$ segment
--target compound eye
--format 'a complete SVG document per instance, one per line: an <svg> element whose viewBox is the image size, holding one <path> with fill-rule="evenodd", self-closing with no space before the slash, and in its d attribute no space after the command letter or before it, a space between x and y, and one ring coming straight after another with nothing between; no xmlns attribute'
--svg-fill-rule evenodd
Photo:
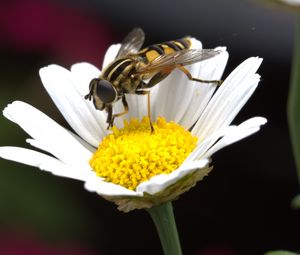
<svg viewBox="0 0 300 255"><path fill-rule="evenodd" d="M97 95L103 103L111 103L116 100L117 96L117 92L113 85L108 81L106 80L99 80L97 84L97 88L96 91Z"/></svg>

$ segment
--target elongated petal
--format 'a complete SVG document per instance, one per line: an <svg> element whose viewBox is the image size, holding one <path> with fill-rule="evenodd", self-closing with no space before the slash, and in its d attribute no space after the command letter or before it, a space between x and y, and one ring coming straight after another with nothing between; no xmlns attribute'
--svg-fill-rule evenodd
<svg viewBox="0 0 300 255"><path fill-rule="evenodd" d="M237 126L235 130L231 130L233 131L226 135L211 147L203 156L204 157L209 157L216 152L221 149L233 143L249 136L260 130L260 126L264 125L267 121L265 118L261 117L254 117L244 122L238 126Z"/></svg>
<svg viewBox="0 0 300 255"><path fill-rule="evenodd" d="M123 127L124 118L125 119L129 120L132 118L136 118L140 120L145 116L147 116L148 112L147 111L147 96L143 95L127 94L125 96L128 104L128 108L129 110L126 114L119 117L115 119L115 124L119 127ZM124 107L121 101L122 100L120 100L113 105L113 112L116 113L120 113L124 111ZM152 92L151 94L151 100L153 99Z"/></svg>
<svg viewBox="0 0 300 255"><path fill-rule="evenodd" d="M198 158L202 158L202 157L215 142L226 135L232 133L235 129L236 131L236 126L228 126L218 130L209 136L204 139L203 141L199 142L197 146L193 151L185 160L183 164L187 163L192 162Z"/></svg>
<svg viewBox="0 0 300 255"><path fill-rule="evenodd" d="M23 102L15 101L4 109L3 113L5 117L19 125L26 132L43 147L43 149L49 152L62 161L67 164L84 168L89 167L88 162L93 152L90 151L79 142L64 128L59 125L47 116L35 108Z"/></svg>
<svg viewBox="0 0 300 255"><path fill-rule="evenodd" d="M181 179L190 174L195 170L200 171L203 169L207 170L208 163L209 163L208 159L205 159L201 160L184 164L178 169L169 174L163 174L155 176L148 181L144 182L139 185L138 185L136 189L138 193L147 193L152 195L161 191L162 191L173 184L177 182Z"/></svg>
<svg viewBox="0 0 300 255"><path fill-rule="evenodd" d="M92 174L85 183L84 186L87 190L91 192L95 192L100 195L103 196L134 196L138 197L142 196L142 194L138 194L137 192L127 189L119 185L118 185L108 182L103 181L103 179L99 177L94 173L93 177Z"/></svg>
<svg viewBox="0 0 300 255"><path fill-rule="evenodd" d="M186 101L188 104L185 111L178 122L179 123L188 129L198 120L211 98L213 94L217 87L217 83L203 83L195 82L192 84L187 84L187 86L193 85L193 89L192 98ZM226 66L229 55L225 47L219 47L215 49L223 52L219 55L210 60L199 63L199 69L197 73L193 74L194 77L199 78L205 80L220 80Z"/></svg>
<svg viewBox="0 0 300 255"><path fill-rule="evenodd" d="M91 80L100 76L100 70L94 66L88 63L84 63L79 63L72 65L71 70L73 82L76 89L83 99L89 92L89 85ZM90 113L86 118L87 123L97 123L100 128L101 126L100 133L105 136L108 133L106 128L107 128L106 120L107 116L106 112L97 110L91 101L87 100L83 100L82 103L86 106ZM98 145L92 144L96 147ZM102 139L104 137L101 137L101 141Z"/></svg>
<svg viewBox="0 0 300 255"><path fill-rule="evenodd" d="M198 136L200 141L211 134L216 130L229 125L234 118L255 90L258 84L260 78L259 74L255 74L263 59L253 57L248 59L245 61L233 71L220 87L208 104L192 131L193 134Z"/></svg>
<svg viewBox="0 0 300 255"><path fill-rule="evenodd" d="M41 153L36 151L18 147L0 147L0 157L5 159L14 161L39 168L48 172L50 172L55 175L83 181L87 178L91 171L85 171L79 170L73 167L71 168L66 165L62 162L52 157Z"/></svg>
<svg viewBox="0 0 300 255"><path fill-rule="evenodd" d="M195 38L191 38L191 49L202 49L203 48L202 44L203 43Z"/></svg>
<svg viewBox="0 0 300 255"><path fill-rule="evenodd" d="M191 153L184 163L187 162L191 162L197 159L207 158L211 156L216 152L224 147L229 145L246 137L260 130L260 126L264 125L268 121L264 118L260 117L254 117L242 123L238 126L233 125L229 126L217 131L208 137L198 144L197 148Z"/></svg>
<svg viewBox="0 0 300 255"><path fill-rule="evenodd" d="M193 94L194 86L192 85L196 82L189 81L186 75L182 71L175 69L170 75L157 85L158 86L157 91L155 94L155 98L152 99L154 103L153 105L152 112L153 118L156 119L160 116L164 116L168 120L179 121L184 113L187 109L188 103L191 99ZM199 71L200 63L196 63L185 68L193 75L196 75ZM192 48L199 49L203 48L201 42L193 38L192 41Z"/></svg>
<svg viewBox="0 0 300 255"><path fill-rule="evenodd" d="M114 60L116 57L121 46L121 44L114 44L110 46L106 52L105 56L104 57L102 68L103 69L109 64L114 61Z"/></svg>
<svg viewBox="0 0 300 255"><path fill-rule="evenodd" d="M73 79L74 83L74 85L79 94L83 96L87 94L89 91L89 85L90 81L94 78L98 78L100 74L101 73L99 69L93 65L89 63L83 62L71 65L71 75Z"/></svg>
<svg viewBox="0 0 300 255"><path fill-rule="evenodd" d="M164 116L168 121L174 120L176 121L180 120L185 111L187 111L188 101L190 101L192 97L194 89L194 84L197 82L189 81L186 75L181 71L176 69L164 80L158 85L158 89L156 98L154 102L153 111L154 119L160 116ZM193 75L199 72L200 63L196 63L185 68Z"/></svg>
<svg viewBox="0 0 300 255"><path fill-rule="evenodd" d="M55 65L51 65L40 69L40 75L44 86L54 102L67 121L77 134L81 136L85 140L94 146L98 146L98 145L102 138L106 133L105 129L103 129L103 125L99 125L99 121L95 119L94 112L91 112L91 108L87 106L86 101L81 93L77 90L77 86L72 77L71 72L59 66ZM104 122L104 117L101 121Z"/></svg>

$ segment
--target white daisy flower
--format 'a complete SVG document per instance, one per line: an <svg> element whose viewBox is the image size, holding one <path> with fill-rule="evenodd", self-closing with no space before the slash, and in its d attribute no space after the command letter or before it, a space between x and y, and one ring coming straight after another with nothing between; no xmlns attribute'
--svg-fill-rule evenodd
<svg viewBox="0 0 300 255"><path fill-rule="evenodd" d="M147 117L147 97L139 95L126 95L129 106L129 113L116 119L114 129L107 131L106 112L96 110L91 102L84 99L89 89L89 82L100 75L100 70L89 63L79 63L72 66L70 71L57 65L51 65L40 69L40 75L43 85L66 120L75 132L69 131L32 106L24 102L16 101L6 107L3 112L4 116L19 125L31 138L25 140L31 145L49 154L45 154L34 150L17 147L0 147L0 157L33 166L60 176L83 181L86 189L116 203L119 209L126 212L138 208L149 208L164 202L173 200L193 186L211 171L210 157L217 151L258 131L261 125L266 124L266 118L254 117L237 126L230 124L257 87L261 77L256 73L262 61L259 57L251 57L238 66L224 81L219 88L213 83L207 84L189 81L183 73L176 70L159 84L151 89L151 113L155 132L151 134ZM187 67L192 75L206 80L219 80L227 63L228 54L225 48L218 47L221 53L215 57ZM114 59L120 47L120 44L109 47L104 60L104 67ZM114 112L120 112L123 106L118 102L114 107ZM194 40L195 48L201 48L201 42Z"/></svg>

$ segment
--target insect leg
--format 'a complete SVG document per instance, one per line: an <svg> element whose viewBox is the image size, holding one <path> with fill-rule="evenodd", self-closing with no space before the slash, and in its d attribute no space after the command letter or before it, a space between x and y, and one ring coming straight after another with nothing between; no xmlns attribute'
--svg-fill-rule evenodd
<svg viewBox="0 0 300 255"><path fill-rule="evenodd" d="M204 80L192 77L191 73L183 66L181 65L176 67L183 72L184 73L185 73L189 80L201 82L206 83L217 83L217 85L221 85L222 84L222 80Z"/></svg>
<svg viewBox="0 0 300 255"><path fill-rule="evenodd" d="M159 72L153 76L148 83L146 83L142 82L138 89L145 89L153 87L165 78L171 73L169 72ZM148 103L148 116L150 123L151 132L154 132L154 128L151 120L151 116L150 101L150 91L140 90L136 90L136 92L134 93L141 95L147 95Z"/></svg>
<svg viewBox="0 0 300 255"><path fill-rule="evenodd" d="M108 115L107 116L106 123L108 123L108 125L107 129L109 129L110 125L111 127L113 123L112 120L112 105L107 105L109 106L105 106L107 107L105 108Z"/></svg>
<svg viewBox="0 0 300 255"><path fill-rule="evenodd" d="M154 128L152 124L151 117L150 101L150 91L141 90L139 91L134 92L139 95L147 95L147 99L148 103L147 101L148 105L147 103L148 116L150 124L151 131L152 133L154 132Z"/></svg>
<svg viewBox="0 0 300 255"><path fill-rule="evenodd" d="M127 113L129 109L128 106L128 104L126 100L126 99L124 94L122 97L122 103L124 107L124 111L119 113L115 114L112 115L111 120L109 123L108 129L113 126L114 120L115 118L123 115Z"/></svg>

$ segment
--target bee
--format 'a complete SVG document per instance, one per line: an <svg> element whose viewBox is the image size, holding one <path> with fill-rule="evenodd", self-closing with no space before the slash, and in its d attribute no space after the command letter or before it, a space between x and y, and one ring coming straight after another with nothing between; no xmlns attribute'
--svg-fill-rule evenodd
<svg viewBox="0 0 300 255"><path fill-rule="evenodd" d="M148 115L150 122L151 131L154 131L151 121L150 114L150 89L168 76L176 68L180 70L186 75L189 80L207 83L213 82L219 84L222 82L219 80L204 80L192 77L192 76L185 66L211 58L219 54L220 51L209 49L191 49L191 37L185 37L181 39L151 45L145 48L141 49L145 38L145 34L141 28L135 28L126 36L122 43L115 60L105 67L100 76L91 80L89 87L89 92L84 99L93 100L94 107L98 110L105 110L107 113L107 119L108 129L113 126L114 119L127 113L129 109L125 94L147 95L148 99ZM113 113L113 104L121 99L124 109L121 113Z"/></svg>

